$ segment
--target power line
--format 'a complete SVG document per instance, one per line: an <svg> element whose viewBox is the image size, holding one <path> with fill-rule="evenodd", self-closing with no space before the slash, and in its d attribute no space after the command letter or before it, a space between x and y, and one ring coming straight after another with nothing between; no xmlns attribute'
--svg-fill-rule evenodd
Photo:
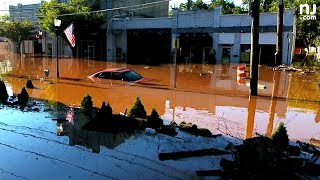
<svg viewBox="0 0 320 180"><path fill-rule="evenodd" d="M138 10L145 9L157 6L159 6L159 4L171 1L172 0L163 0L161 1L139 4L127 6L119 7L108 9L99 10L95 11L83 12L78 13L62 14L57 16L66 16L82 14L86 14L102 12L113 11L119 10L120 11L125 11L125 12ZM13 11L12 14L19 14L26 13L26 11L24 10L31 11L37 11L37 9L26 9L20 8L22 9L14 9L17 10L21 10L19 11ZM138 13L143 15L145 13L154 12L158 12L167 11L167 9L160 9L156 11L146 11L142 13ZM27 18L29 17L23 16L23 17L21 16L17 18ZM1 11L9 11L7 10L0 10ZM45 17L43 16L36 16L39 17ZM29 18L35 18L30 16ZM137 7L135 8L132 7ZM142 6L144 7L141 7ZM134 9L131 9L132 8Z"/></svg>
<svg viewBox="0 0 320 180"><path fill-rule="evenodd" d="M58 17L63 16L69 16L74 15L85 14L94 13L103 12L112 11L126 9L134 7L144 6L149 5L163 3L171 1L172 0L161 0L163 1L159 1L148 3L140 4L127 6L119 7L108 9L93 11L86 12L74 13L64 14L58 15ZM148 8L150 7L145 7Z"/></svg>

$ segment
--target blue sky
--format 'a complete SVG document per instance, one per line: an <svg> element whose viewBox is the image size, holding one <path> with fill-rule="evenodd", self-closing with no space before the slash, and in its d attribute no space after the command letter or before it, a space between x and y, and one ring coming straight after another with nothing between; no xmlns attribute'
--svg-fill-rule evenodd
<svg viewBox="0 0 320 180"><path fill-rule="evenodd" d="M28 4L32 4L39 3L42 1L40 0L0 0L0 15L6 12L5 10L8 10L9 5L17 5L17 3ZM179 5L180 3L184 3L188 1L186 0L174 0L170 1L170 6ZM242 2L242 0L234 0L234 1L236 5L240 5ZM209 0L203 0L203 2L212 2Z"/></svg>

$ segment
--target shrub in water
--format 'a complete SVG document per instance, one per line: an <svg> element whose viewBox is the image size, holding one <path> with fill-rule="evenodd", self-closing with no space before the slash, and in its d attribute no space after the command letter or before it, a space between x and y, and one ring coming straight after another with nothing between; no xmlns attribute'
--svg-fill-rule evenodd
<svg viewBox="0 0 320 180"><path fill-rule="evenodd" d="M155 108L153 108L151 114L147 119L147 126L154 129L158 129L163 125L163 121L160 117Z"/></svg>
<svg viewBox="0 0 320 180"><path fill-rule="evenodd" d="M107 106L105 102L102 102L102 104L101 108L99 112L101 116L108 118L112 118L112 109L110 105L110 103L107 104Z"/></svg>
<svg viewBox="0 0 320 180"><path fill-rule="evenodd" d="M85 113L91 113L93 108L93 104L91 96L88 94L85 96L84 96L83 100L81 102L81 107Z"/></svg>
<svg viewBox="0 0 320 180"><path fill-rule="evenodd" d="M26 84L26 87L29 88L34 88L34 86L32 82L33 81L29 79Z"/></svg>
<svg viewBox="0 0 320 180"><path fill-rule="evenodd" d="M280 147L284 148L288 146L289 142L289 140L287 132L286 127L285 127L283 122L280 122L279 126L278 127L274 133L273 133L271 138L272 138L274 142L280 145Z"/></svg>
<svg viewBox="0 0 320 180"><path fill-rule="evenodd" d="M18 104L21 105L26 105L28 102L29 96L25 88L26 87L23 87L20 94L18 94Z"/></svg>
<svg viewBox="0 0 320 180"><path fill-rule="evenodd" d="M3 101L1 102L6 101L7 101L8 97L8 95L6 87L4 82L0 80L0 101Z"/></svg>
<svg viewBox="0 0 320 180"><path fill-rule="evenodd" d="M146 118L146 112L142 103L141 102L140 98L138 96L134 105L131 109L128 115L130 117L134 117L132 116L136 117L141 118Z"/></svg>

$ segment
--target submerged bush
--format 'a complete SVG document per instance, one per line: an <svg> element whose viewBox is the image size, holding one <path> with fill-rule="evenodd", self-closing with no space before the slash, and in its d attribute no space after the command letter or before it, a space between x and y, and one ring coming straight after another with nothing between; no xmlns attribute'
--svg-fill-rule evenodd
<svg viewBox="0 0 320 180"><path fill-rule="evenodd" d="M141 102L140 98L138 97L137 96L136 101L134 105L131 109L128 115L130 117L146 118L146 112L142 103Z"/></svg>
<svg viewBox="0 0 320 180"><path fill-rule="evenodd" d="M18 94L18 104L21 105L26 105L28 102L29 96L25 88L26 87L23 87L20 94Z"/></svg>
<svg viewBox="0 0 320 180"><path fill-rule="evenodd" d="M86 113L91 113L93 108L93 106L92 97L88 94L85 96L84 96L83 100L81 102L81 106L82 110Z"/></svg>
<svg viewBox="0 0 320 180"><path fill-rule="evenodd" d="M289 140L287 132L286 127L285 127L283 122L280 122L279 126L278 127L274 133L273 132L271 139L272 137L273 141L280 145L280 147L284 148L288 146L289 144Z"/></svg>
<svg viewBox="0 0 320 180"><path fill-rule="evenodd" d="M1 102L6 101L7 101L8 97L8 95L6 87L4 82L0 80L0 101L3 101Z"/></svg>
<svg viewBox="0 0 320 180"><path fill-rule="evenodd" d="M29 79L26 83L26 87L29 88L34 88L34 86L31 79Z"/></svg>
<svg viewBox="0 0 320 180"><path fill-rule="evenodd" d="M105 102L102 102L102 105L100 110L99 113L102 117L111 118L112 118L112 109L110 105L110 103L107 104L107 106Z"/></svg>
<svg viewBox="0 0 320 180"><path fill-rule="evenodd" d="M154 129L158 129L163 125L163 121L160 117L155 108L153 108L151 114L147 119L147 126Z"/></svg>

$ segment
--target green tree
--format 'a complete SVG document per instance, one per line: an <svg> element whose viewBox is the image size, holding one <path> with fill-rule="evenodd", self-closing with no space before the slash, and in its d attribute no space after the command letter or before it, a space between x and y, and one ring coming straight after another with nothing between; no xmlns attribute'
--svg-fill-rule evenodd
<svg viewBox="0 0 320 180"><path fill-rule="evenodd" d="M277 143L280 147L285 148L289 145L289 139L286 128L283 122L280 122L279 126L277 128L274 133L273 133L271 138Z"/></svg>
<svg viewBox="0 0 320 180"><path fill-rule="evenodd" d="M284 9L294 9L296 17L296 39L299 41L303 42L304 46L308 47L312 44L319 44L320 28L320 21L318 20L303 20L300 14L300 4L307 4L311 5L316 4L317 8L317 12L315 16L320 17L320 4L319 0L283 0ZM260 12L277 12L278 8L278 1L276 0L261 0L260 3ZM243 0L243 5L247 8L248 8L250 0Z"/></svg>
<svg viewBox="0 0 320 180"><path fill-rule="evenodd" d="M243 13L245 12L244 8L235 5L233 1L225 0L211 0L211 3L206 4L201 0L191 1L191 10L199 9L204 10L211 10L218 6L221 6L222 8L222 14L238 14ZM188 3L181 3L179 7L179 10L186 11L187 9Z"/></svg>
<svg viewBox="0 0 320 180"><path fill-rule="evenodd" d="M18 51L19 55L21 51L20 49L21 43L29 38L35 27L33 23L32 22L28 20L24 20L22 21L10 19L10 17L6 16L1 16L0 19L0 36L6 37L7 38L17 45L18 49Z"/></svg>
<svg viewBox="0 0 320 180"><path fill-rule="evenodd" d="M296 17L296 39L302 42L303 42L305 47L309 47L312 44L319 44L320 28L320 21L318 20L303 20L301 15L300 14L300 4L309 4L310 6L314 4L317 6L316 17L320 17L320 1L318 0L307 0L309 1L303 0L284 0L283 5L284 3L284 9L294 9L294 10ZM266 8L264 12L277 12L278 6L277 0L273 0L270 6L269 7L268 5L269 9Z"/></svg>
<svg viewBox="0 0 320 180"><path fill-rule="evenodd" d="M190 10L197 10L195 9L207 10L208 8L208 4L205 3L201 0L195 0L197 1L192 1L190 6ZM188 2L184 3L181 3L179 6L179 10L186 11L188 10Z"/></svg>
<svg viewBox="0 0 320 180"><path fill-rule="evenodd" d="M72 22L74 25L74 32L76 37L85 38L90 34L96 31L99 25L103 24L103 14L99 12L92 12L99 8L99 2L101 1L95 0L72 0L68 3L59 3L55 0L51 0L51 1L43 3L39 9L39 13L37 15L41 28L55 36L57 32L59 36ZM61 26L57 30L54 24L54 19L56 18L62 20ZM72 48L73 52L75 56L75 48Z"/></svg>
<svg viewBox="0 0 320 180"><path fill-rule="evenodd" d="M136 100L135 104L133 106L129 112L128 116L131 117L146 118L146 112L144 108L144 106L141 101L139 97L137 97Z"/></svg>
<svg viewBox="0 0 320 180"><path fill-rule="evenodd" d="M239 6L236 6L233 1L223 0L212 0L212 1L209 6L209 9L213 9L217 6L221 6L222 8L222 14L240 14L245 12L243 8Z"/></svg>
<svg viewBox="0 0 320 180"><path fill-rule="evenodd" d="M270 12L270 9L275 5L273 4L277 4L277 0L260 0L260 12ZM248 10L250 4L250 0L243 0L242 2L244 8ZM283 0L285 1L287 0Z"/></svg>

